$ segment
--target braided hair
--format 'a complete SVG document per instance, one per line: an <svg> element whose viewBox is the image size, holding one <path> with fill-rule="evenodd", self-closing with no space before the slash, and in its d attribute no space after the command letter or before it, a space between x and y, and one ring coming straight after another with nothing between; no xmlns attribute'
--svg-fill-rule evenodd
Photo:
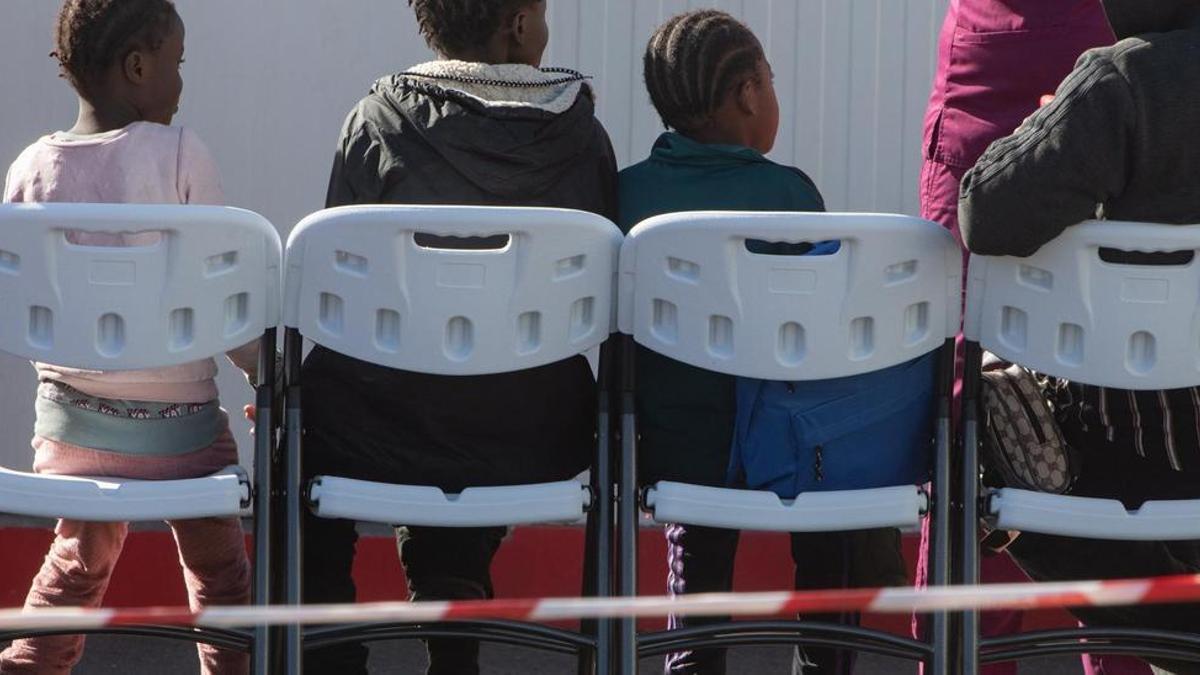
<svg viewBox="0 0 1200 675"><path fill-rule="evenodd" d="M722 104L729 93L747 75L755 72L760 60L765 58L762 46L749 27L726 12L708 9L692 11L675 16L658 28L650 39L644 57L644 78L652 102L667 128L686 132L701 128Z"/></svg>
<svg viewBox="0 0 1200 675"><path fill-rule="evenodd" d="M460 53L486 43L499 29L506 18L521 7L542 0L407 0L414 11L420 32L431 49L443 55Z"/></svg>
<svg viewBox="0 0 1200 675"><path fill-rule="evenodd" d="M60 10L56 27L56 50L50 55L58 60L62 74L78 90L85 89L96 76L134 50L155 51L162 45L171 28L171 19L177 14L172 0L65 0Z"/></svg>

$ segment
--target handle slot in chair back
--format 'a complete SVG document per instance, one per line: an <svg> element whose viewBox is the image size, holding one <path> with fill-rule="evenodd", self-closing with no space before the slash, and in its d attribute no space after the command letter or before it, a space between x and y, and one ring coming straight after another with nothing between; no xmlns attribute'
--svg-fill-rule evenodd
<svg viewBox="0 0 1200 675"><path fill-rule="evenodd" d="M650 219L632 230L622 250L622 293L621 330L646 347L671 358L712 371L771 380L813 380L856 375L903 363L938 348L958 331L961 255L952 239L933 223L904 216L865 214L748 213L707 212L666 215ZM840 242L837 251L826 255L767 255L749 252L746 244L753 242Z"/></svg>
<svg viewBox="0 0 1200 675"><path fill-rule="evenodd" d="M593 214L557 209L442 206L379 206L330 209L304 219L289 239L285 322L309 339L335 351L378 365L443 375L471 375L515 371L553 363L600 345L612 330L614 265L621 235L610 222Z"/></svg>
<svg viewBox="0 0 1200 675"><path fill-rule="evenodd" d="M0 295L6 306L0 322L0 350L25 358L78 368L121 370L177 365L229 351L255 339L278 322L280 258L279 237L269 222L252 212L222 207L190 206L78 204L20 204L0 208ZM120 232L159 232L154 242L130 247L83 245L69 242L68 232Z"/></svg>
<svg viewBox="0 0 1200 675"><path fill-rule="evenodd" d="M1050 375L1092 385L1138 390L1170 389L1200 385L1200 267L1192 263L1200 243L1200 228L1106 221L1084 223L1070 228L1029 258L972 257L968 296L967 337L1004 359Z"/></svg>

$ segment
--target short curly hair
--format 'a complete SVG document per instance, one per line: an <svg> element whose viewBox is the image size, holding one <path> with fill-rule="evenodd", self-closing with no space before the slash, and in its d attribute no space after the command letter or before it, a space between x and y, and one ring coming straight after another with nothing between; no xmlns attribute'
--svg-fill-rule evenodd
<svg viewBox="0 0 1200 675"><path fill-rule="evenodd" d="M156 51L162 44L170 30L172 17L178 16L173 0L65 0L60 10L55 32L56 49L51 55L58 60L63 75L78 90L86 89L97 75L136 49Z"/></svg>
<svg viewBox="0 0 1200 675"><path fill-rule="evenodd" d="M765 54L760 42L749 27L726 12L715 10L697 10L675 16L660 26L650 38L644 56L644 79L652 102L667 128L687 132L700 128L721 105L731 88L747 75L753 73Z"/></svg>
<svg viewBox="0 0 1200 675"><path fill-rule="evenodd" d="M413 8L420 32L431 49L442 55L459 53L487 42L496 32L507 17L521 7L545 0L409 0L409 5Z"/></svg>

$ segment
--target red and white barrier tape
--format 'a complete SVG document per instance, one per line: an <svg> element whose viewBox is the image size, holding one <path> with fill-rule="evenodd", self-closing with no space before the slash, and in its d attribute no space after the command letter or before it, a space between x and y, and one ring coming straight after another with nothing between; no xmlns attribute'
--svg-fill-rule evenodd
<svg viewBox="0 0 1200 675"><path fill-rule="evenodd" d="M1146 579L1050 583L998 584L941 587L924 589L900 588L746 593L700 594L675 597L502 599L494 600L431 602L390 602L332 605L211 607L195 614L186 608L68 608L0 610L0 631L55 629L92 629L117 626L148 625L239 627L267 624L412 623L442 621L498 619L533 621L553 621L589 618L658 617L669 615L786 615L823 612L903 613L1007 608L1022 609L1170 603L1200 601L1200 574Z"/></svg>

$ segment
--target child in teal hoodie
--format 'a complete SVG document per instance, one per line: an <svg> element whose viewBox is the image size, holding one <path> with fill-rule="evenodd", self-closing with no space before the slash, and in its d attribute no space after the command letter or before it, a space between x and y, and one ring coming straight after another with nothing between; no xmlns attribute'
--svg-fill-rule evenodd
<svg viewBox="0 0 1200 675"><path fill-rule="evenodd" d="M664 213L702 210L825 211L824 202L814 182L799 169L778 164L764 157L774 144L779 122L779 109L765 52L750 29L723 11L699 10L673 17L653 34L644 57L645 79L653 104L669 130L657 139L647 159L622 171L619 178L619 224L624 232L647 218ZM697 369L639 347L637 355L637 407L641 447L639 472L642 483L666 479L725 487L736 416L735 377ZM797 589L907 584L897 531L889 529L842 533L803 533L791 535ZM670 593L729 591L739 532L683 525L667 527ZM668 655L667 673L724 673L725 650L707 649ZM796 670L814 666L819 673L850 672L850 654L822 648L797 649ZM837 241L796 245L789 254L836 252ZM671 617L671 628L685 626L683 617ZM686 625L697 625L714 619L686 618ZM814 619L851 621L854 617L805 617Z"/></svg>

